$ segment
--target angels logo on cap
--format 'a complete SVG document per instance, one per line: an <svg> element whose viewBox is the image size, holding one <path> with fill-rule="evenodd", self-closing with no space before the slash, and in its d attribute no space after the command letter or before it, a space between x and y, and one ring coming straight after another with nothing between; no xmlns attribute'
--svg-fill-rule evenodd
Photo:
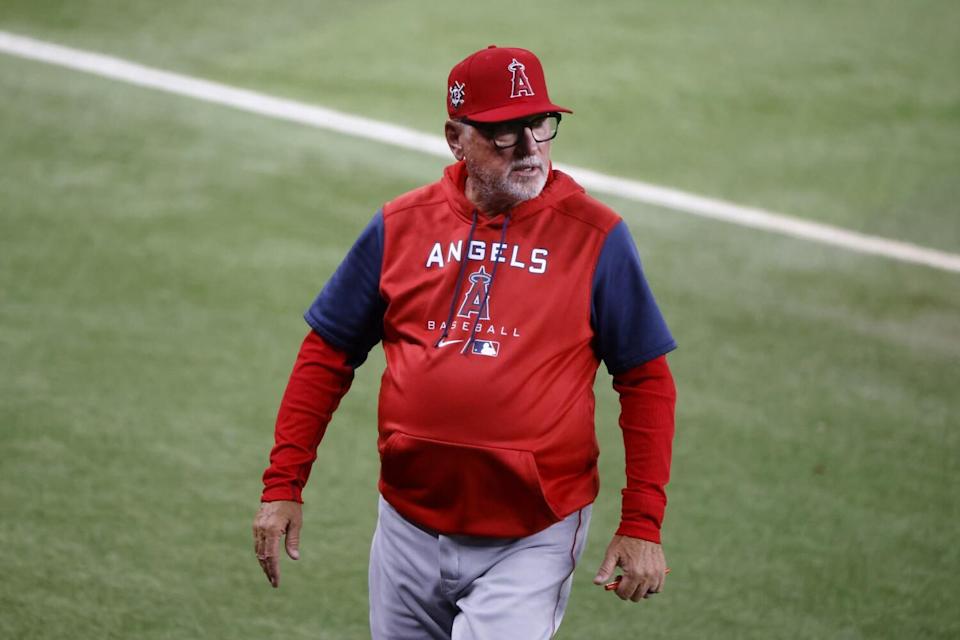
<svg viewBox="0 0 960 640"><path fill-rule="evenodd" d="M453 67L448 78L448 90L447 111L450 118L467 118L479 122L499 122L523 118L538 114L553 112L571 113L570 109L556 105L550 100L542 66L536 55L527 49L491 46L472 54ZM466 88L470 87L470 99L466 101Z"/></svg>
<svg viewBox="0 0 960 640"><path fill-rule="evenodd" d="M514 58L507 67L511 74L511 98L515 98L527 95L534 96L534 92L525 73L525 65Z"/></svg>

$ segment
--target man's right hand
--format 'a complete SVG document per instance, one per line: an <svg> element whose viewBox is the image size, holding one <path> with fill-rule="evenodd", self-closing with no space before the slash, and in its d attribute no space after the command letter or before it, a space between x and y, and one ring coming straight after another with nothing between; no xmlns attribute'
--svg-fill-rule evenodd
<svg viewBox="0 0 960 640"><path fill-rule="evenodd" d="M261 567L273 587L278 588L280 579L279 562L279 544L281 536L285 535L285 545L287 553L292 560L299 560L299 542L302 523L302 511L300 503L293 501L262 502L254 521L253 532L255 543L255 552Z"/></svg>

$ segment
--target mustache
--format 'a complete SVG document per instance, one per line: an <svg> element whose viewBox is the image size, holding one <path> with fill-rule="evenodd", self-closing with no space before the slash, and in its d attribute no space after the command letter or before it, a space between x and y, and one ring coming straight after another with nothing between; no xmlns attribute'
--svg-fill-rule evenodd
<svg viewBox="0 0 960 640"><path fill-rule="evenodd" d="M541 160L535 157L529 157L516 161L511 164L511 170L534 168L543 169L543 164Z"/></svg>

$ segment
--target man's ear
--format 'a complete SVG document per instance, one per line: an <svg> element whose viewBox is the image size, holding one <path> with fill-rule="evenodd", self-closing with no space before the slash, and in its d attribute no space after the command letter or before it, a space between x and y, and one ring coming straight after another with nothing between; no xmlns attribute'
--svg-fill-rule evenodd
<svg viewBox="0 0 960 640"><path fill-rule="evenodd" d="M461 138L464 132L464 125L447 119L444 128L445 138L453 155L458 161L464 159L464 152Z"/></svg>

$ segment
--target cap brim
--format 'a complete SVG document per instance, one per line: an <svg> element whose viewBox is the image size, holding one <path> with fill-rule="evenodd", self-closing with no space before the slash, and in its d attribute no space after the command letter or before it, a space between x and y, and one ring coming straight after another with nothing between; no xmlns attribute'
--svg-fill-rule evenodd
<svg viewBox="0 0 960 640"><path fill-rule="evenodd" d="M500 107L468 115L467 118L478 122L491 123L513 120L544 113L555 112L573 113L572 110L547 102L531 103L519 103Z"/></svg>

